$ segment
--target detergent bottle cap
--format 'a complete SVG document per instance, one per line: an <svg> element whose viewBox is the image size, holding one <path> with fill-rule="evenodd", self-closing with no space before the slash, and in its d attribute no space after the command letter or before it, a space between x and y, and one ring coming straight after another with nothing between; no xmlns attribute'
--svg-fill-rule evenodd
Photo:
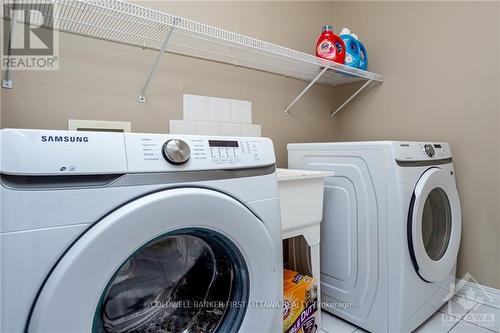
<svg viewBox="0 0 500 333"><path fill-rule="evenodd" d="M341 33L339 34L344 35L349 35L351 34L351 30L348 28L344 27L341 31Z"/></svg>
<svg viewBox="0 0 500 333"><path fill-rule="evenodd" d="M359 40L358 35L353 33L350 35L357 40Z"/></svg>
<svg viewBox="0 0 500 333"><path fill-rule="evenodd" d="M329 31L333 31L333 26L331 25L324 25L322 28L322 32Z"/></svg>

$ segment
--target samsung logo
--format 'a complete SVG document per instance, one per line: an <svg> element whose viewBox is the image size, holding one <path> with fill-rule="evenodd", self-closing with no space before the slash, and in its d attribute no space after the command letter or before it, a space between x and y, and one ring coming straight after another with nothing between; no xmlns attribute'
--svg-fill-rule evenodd
<svg viewBox="0 0 500 333"><path fill-rule="evenodd" d="M410 145L408 144L400 144L401 147L410 147Z"/></svg>
<svg viewBox="0 0 500 333"><path fill-rule="evenodd" d="M88 142L89 138L85 136L42 136L41 139L42 142L76 142L74 143L81 142Z"/></svg>

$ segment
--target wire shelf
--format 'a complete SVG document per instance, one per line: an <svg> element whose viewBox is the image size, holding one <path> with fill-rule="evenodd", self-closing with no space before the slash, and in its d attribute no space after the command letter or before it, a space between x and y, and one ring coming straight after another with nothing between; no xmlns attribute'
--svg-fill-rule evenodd
<svg viewBox="0 0 500 333"><path fill-rule="evenodd" d="M169 38L167 52L235 65L308 81L314 80L324 67L329 67L315 82L332 86L362 80L383 81L382 75L349 67L316 57L308 54L214 27L138 5L119 0L17 0L15 4L29 4L37 3L37 9L46 17L51 17L45 24L57 30L140 47L161 50L167 35ZM4 15L10 18L10 11L15 3L6 3L4 5ZM53 14L47 3L54 5ZM33 15L41 15L35 11Z"/></svg>

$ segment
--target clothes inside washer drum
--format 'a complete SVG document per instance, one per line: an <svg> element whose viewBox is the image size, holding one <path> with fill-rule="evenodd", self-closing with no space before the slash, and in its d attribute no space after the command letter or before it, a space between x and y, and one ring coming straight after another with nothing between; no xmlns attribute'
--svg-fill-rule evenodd
<svg viewBox="0 0 500 333"><path fill-rule="evenodd" d="M189 235L177 235L164 238L140 250L127 261L116 275L106 295L102 308L102 331L115 333L128 332L163 332L208 333L215 332L225 313L226 301L230 299L233 272L231 262L223 256L217 257L209 244L200 238Z"/></svg>

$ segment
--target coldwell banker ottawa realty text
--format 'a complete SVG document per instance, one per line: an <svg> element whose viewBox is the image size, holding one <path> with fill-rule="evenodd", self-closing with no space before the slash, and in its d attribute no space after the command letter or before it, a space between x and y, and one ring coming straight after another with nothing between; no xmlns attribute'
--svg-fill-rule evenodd
<svg viewBox="0 0 500 333"><path fill-rule="evenodd" d="M8 71L13 70L58 70L58 31L54 27L57 8L56 4L43 1L22 1L4 0L2 6L3 25L2 52L2 59L1 63L2 69L7 72L7 77L2 83L5 88L11 88L11 82L8 77Z"/></svg>

